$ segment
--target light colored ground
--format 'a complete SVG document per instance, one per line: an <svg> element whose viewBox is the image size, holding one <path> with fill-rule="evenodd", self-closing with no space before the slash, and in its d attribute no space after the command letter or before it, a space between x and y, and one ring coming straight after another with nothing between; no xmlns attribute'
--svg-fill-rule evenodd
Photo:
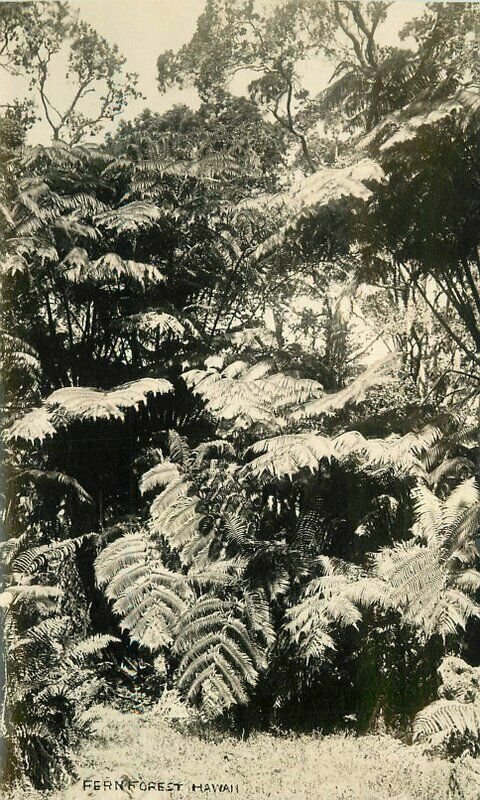
<svg viewBox="0 0 480 800"><path fill-rule="evenodd" d="M217 795L247 800L270 798L277 800L408 800L447 800L451 764L438 760L433 761L388 737L318 737L306 736L283 738L258 733L245 741L224 737L216 742L185 734L171 728L155 715L124 715L106 708L96 725L98 739L85 743L79 762L80 782L62 795L62 800L111 800L127 800L127 792L111 792L96 788L83 789L83 780L115 780L127 776L133 781L181 783L183 787L170 792L131 786L131 798L191 800ZM203 791L193 787L203 785Z"/></svg>
<svg viewBox="0 0 480 800"><path fill-rule="evenodd" d="M309 735L282 737L265 734L255 734L245 741L223 736L217 741L183 733L169 725L156 714L125 714L102 707L95 725L95 735L85 742L79 755L77 768L80 779L67 790L50 795L51 800L151 800L171 798L175 800L200 800L217 796L244 800L428 800L480 800L480 783L462 778L462 790L455 790L451 782L452 763L424 756L415 747L408 747L387 736L368 736L359 738L339 736L322 737ZM124 789L115 792L93 782L123 780ZM148 783L164 781L163 792L148 787ZM182 788L168 791L168 782L180 783ZM146 782L135 787L134 781Z"/></svg>

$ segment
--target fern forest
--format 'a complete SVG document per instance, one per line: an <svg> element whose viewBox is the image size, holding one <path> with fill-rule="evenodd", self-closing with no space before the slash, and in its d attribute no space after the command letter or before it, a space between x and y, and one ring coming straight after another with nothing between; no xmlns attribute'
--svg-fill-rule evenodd
<svg viewBox="0 0 480 800"><path fill-rule="evenodd" d="M2 780L6 798L99 796L79 787L79 751L97 735L98 719L149 724L203 745L211 737L244 746L265 734L282 749L286 737L308 737L308 747L359 747L380 737L408 763L436 764L446 788L380 788L374 793L268 793L263 789L249 797L405 800L476 800L480 773L480 13L478 3L341 0L192 0L183 24L175 20L170 0L119 3L116 22L112 1L48 2L0 2L0 64L7 88L0 108L1 468ZM115 43L136 13L144 29L171 28L172 48L145 49L145 73L137 74Z"/></svg>

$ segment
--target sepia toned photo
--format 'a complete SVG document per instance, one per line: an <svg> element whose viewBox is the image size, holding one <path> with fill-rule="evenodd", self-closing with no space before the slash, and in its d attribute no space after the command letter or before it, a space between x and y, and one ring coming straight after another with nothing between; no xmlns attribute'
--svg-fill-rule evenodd
<svg viewBox="0 0 480 800"><path fill-rule="evenodd" d="M5 800L194 800L216 796L253 800L480 800L480 3L468 2L333 0L0 0L0 461L1 537L0 795Z"/></svg>

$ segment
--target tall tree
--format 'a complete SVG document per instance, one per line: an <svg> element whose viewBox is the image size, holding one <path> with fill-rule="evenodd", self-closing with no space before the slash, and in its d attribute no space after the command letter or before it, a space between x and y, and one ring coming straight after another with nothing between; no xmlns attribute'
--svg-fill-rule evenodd
<svg viewBox="0 0 480 800"><path fill-rule="evenodd" d="M62 140L74 144L99 132L106 121L112 121L131 100L142 96L137 88L138 76L125 70L126 59L120 54L117 46L110 44L87 23L79 19L64 2L3 3L0 18L2 41L0 45L3 68L26 77L31 92L39 103L42 115L49 127L54 140ZM65 77L73 86L70 102L63 108L58 107L55 90L58 73L52 74L52 63L61 56L68 62Z"/></svg>

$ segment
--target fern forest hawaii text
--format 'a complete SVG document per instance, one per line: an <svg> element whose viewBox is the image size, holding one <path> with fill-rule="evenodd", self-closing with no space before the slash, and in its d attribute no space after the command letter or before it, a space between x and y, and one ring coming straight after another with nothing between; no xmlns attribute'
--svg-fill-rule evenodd
<svg viewBox="0 0 480 800"><path fill-rule="evenodd" d="M239 784L223 783L199 783L185 784L177 782L134 780L127 780L123 779L117 780L83 779L83 790L104 791L130 791L138 789L139 791L176 792L185 789L195 792L213 794L239 794Z"/></svg>

